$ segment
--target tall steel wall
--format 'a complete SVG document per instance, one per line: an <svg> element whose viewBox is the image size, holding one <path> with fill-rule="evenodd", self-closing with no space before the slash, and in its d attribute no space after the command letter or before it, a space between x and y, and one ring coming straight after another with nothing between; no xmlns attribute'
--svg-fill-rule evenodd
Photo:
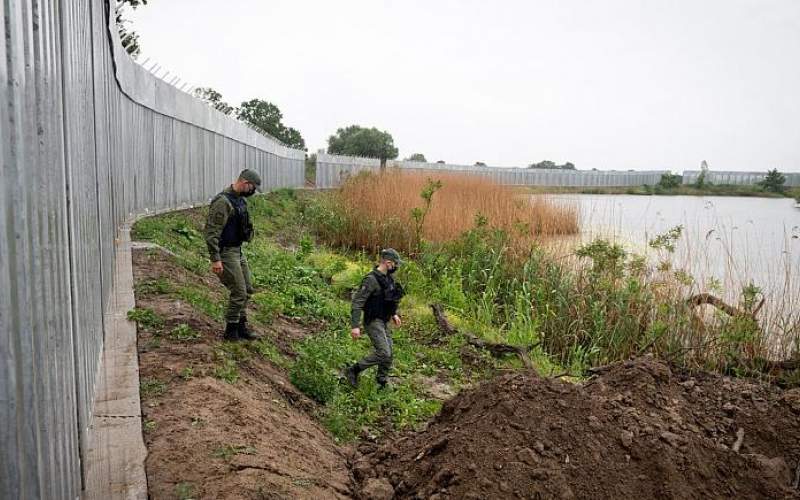
<svg viewBox="0 0 800 500"><path fill-rule="evenodd" d="M112 285L117 227L133 215L205 202L245 166L259 170L267 187L303 186L304 154L262 136L150 75L126 56L118 40L107 0L8 0L3 2L0 47L2 79L0 86L0 142L3 164L0 174L0 444L0 498L77 498L82 490L81 450L91 420L95 380L103 344L103 318Z"/></svg>
<svg viewBox="0 0 800 500"><path fill-rule="evenodd" d="M715 171L709 170L706 175L706 182L719 185L754 185L764 180L766 172ZM683 172L683 184L696 184L701 171L697 170ZM800 173L783 173L786 179L785 186L800 186Z"/></svg>
<svg viewBox="0 0 800 500"><path fill-rule="evenodd" d="M636 186L657 184L666 171L636 171L632 172L616 171L554 170L546 169L505 168L388 160L386 164L386 168L397 168L409 171L420 171L432 173L443 171L458 171L488 177L501 184L512 185L545 186ZM380 169L380 161L376 159L329 154L320 151L317 156L316 188L331 188L339 186L344 179L363 171L371 171Z"/></svg>

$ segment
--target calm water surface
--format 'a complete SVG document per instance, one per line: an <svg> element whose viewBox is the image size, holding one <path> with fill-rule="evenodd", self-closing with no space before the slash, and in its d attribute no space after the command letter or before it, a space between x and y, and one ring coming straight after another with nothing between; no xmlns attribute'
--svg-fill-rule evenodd
<svg viewBox="0 0 800 500"><path fill-rule="evenodd" d="M648 249L648 240L680 224L685 228L672 259L675 267L686 271L694 277L697 291L712 291L735 302L743 285L752 283L761 288L771 309L794 313L800 308L800 210L791 199L724 197L601 195L550 195L553 201L578 207L583 242L600 236L621 242L631 251L653 255L653 251Z"/></svg>

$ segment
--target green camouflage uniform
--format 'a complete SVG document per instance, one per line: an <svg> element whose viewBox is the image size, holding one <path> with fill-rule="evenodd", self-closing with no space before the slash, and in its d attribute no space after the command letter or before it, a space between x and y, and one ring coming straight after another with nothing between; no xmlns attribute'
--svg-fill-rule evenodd
<svg viewBox="0 0 800 500"><path fill-rule="evenodd" d="M386 383L393 359L393 343L390 329L388 323L380 319L375 319L365 326L366 331L372 343L373 351L356 363L357 371L360 372L372 366L377 365L377 382L382 385ZM381 291L381 285L371 272L364 279L360 287L353 295L351 309L351 328L360 327L362 312L365 304L370 296Z"/></svg>
<svg viewBox="0 0 800 500"><path fill-rule="evenodd" d="M219 277L224 286L230 291L230 295L225 315L226 323L238 323L244 316L246 305L250 296L253 292L250 270L248 264L240 246L219 248L219 243L223 229L234 210L233 207L224 194L219 194L213 200L210 206L205 231L205 238L208 248L211 262L222 261L223 265L223 272ZM232 188L228 187L222 192L240 196Z"/></svg>

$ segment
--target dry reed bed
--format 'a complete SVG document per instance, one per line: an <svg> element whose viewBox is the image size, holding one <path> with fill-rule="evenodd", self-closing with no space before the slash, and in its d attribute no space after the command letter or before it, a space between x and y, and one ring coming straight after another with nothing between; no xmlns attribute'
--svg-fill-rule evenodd
<svg viewBox="0 0 800 500"><path fill-rule="evenodd" d="M522 197L510 187L497 184L490 179L467 174L399 172L391 170L380 174L359 175L348 180L333 196L335 205L343 210L345 227L343 233L349 241L339 243L373 249L389 245L409 252L417 247L415 221L411 214L413 209L425 206L421 193L431 181L440 181L442 186L433 196L430 210L425 217L421 233L425 240L437 243L452 240L476 226L481 218L489 227L505 230L516 242L529 244L540 236L574 234L579 231L577 207L553 204L545 197Z"/></svg>

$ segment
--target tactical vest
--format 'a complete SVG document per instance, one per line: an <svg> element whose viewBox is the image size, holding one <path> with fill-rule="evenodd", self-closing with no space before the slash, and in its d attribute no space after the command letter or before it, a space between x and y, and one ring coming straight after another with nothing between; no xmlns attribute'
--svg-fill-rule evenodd
<svg viewBox="0 0 800 500"><path fill-rule="evenodd" d="M225 196L230 203L234 210L229 217L222 231L219 244L220 248L241 246L242 242L249 241L252 237L253 231L253 227L250 221L246 202L244 197L236 196L227 192L222 192L219 196Z"/></svg>
<svg viewBox="0 0 800 500"><path fill-rule="evenodd" d="M380 319L387 323L397 311L399 303L404 295L404 291L401 283L396 283L390 275L384 274L375 269L371 273L377 280L381 289L373 293L367 300L364 307L364 325L368 324L375 319Z"/></svg>

